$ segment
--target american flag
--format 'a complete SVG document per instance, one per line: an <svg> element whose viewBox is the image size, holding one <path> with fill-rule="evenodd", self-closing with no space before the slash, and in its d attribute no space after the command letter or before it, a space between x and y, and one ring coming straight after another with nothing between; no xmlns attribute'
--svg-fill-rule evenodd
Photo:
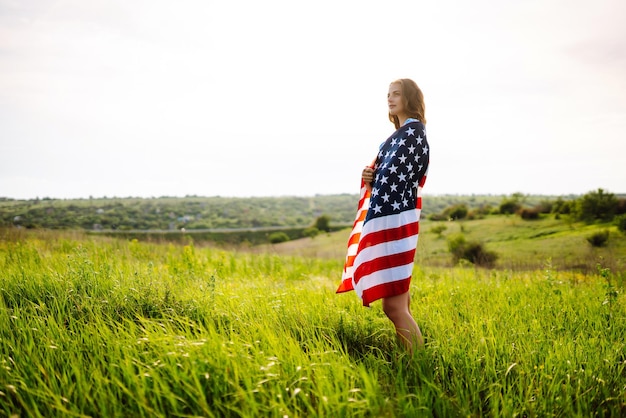
<svg viewBox="0 0 626 418"><path fill-rule="evenodd" d="M349 239L346 259L341 283L336 293L355 290L365 306L378 299L404 293L409 290L419 230L419 222L421 211L421 190L426 180L429 162L429 150L424 124L414 119L400 128L380 146L379 153L372 166L375 171L375 178L370 188L362 180L361 190L357 213Z"/></svg>

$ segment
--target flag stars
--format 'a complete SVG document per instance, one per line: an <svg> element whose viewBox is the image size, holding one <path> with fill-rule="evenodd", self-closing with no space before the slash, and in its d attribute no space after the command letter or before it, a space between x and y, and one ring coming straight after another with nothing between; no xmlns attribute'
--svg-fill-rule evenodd
<svg viewBox="0 0 626 418"><path fill-rule="evenodd" d="M428 154L428 143L424 131L416 125L404 126L403 130L391 137L379 148L378 157L376 161L374 187L371 191L370 198L369 216L377 218L392 213L397 213L414 208L416 204L418 180L427 166Z"/></svg>

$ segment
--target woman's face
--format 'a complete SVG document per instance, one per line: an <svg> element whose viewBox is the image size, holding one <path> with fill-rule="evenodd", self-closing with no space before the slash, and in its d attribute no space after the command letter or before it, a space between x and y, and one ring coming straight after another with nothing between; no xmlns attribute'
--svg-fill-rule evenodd
<svg viewBox="0 0 626 418"><path fill-rule="evenodd" d="M389 88L388 96L387 97L388 101L389 113L402 119L402 116L405 116L406 114L404 106L402 99L402 94L401 87L399 83L392 83Z"/></svg>

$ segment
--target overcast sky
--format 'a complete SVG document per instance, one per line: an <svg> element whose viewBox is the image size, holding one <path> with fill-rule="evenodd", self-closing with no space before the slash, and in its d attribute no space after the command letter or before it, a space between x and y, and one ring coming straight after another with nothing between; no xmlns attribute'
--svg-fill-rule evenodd
<svg viewBox="0 0 626 418"><path fill-rule="evenodd" d="M317 1L105 0L0 0L0 196L18 199L149 196L271 196L358 193L361 168L374 158L379 144L394 131L387 117L386 96L390 81L403 77L413 78L424 91L431 164L424 194L582 194L601 188L614 193L626 193L626 0L545 0Z"/></svg>

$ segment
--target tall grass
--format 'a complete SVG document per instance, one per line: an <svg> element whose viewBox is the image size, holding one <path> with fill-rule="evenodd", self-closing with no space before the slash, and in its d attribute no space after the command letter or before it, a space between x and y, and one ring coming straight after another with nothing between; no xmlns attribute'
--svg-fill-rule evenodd
<svg viewBox="0 0 626 418"><path fill-rule="evenodd" d="M593 275L560 272L549 266L532 273L462 269L416 269L412 287L412 309L426 337L426 348L410 357L396 342L393 329L377 303L370 309L362 308L354 294L335 295L342 261L259 254L255 255L188 246L161 245L57 235L4 235L0 248L0 416L174 416L239 417L360 416L364 417L437 416L621 416L626 415L626 302L621 285L606 268Z"/></svg>

